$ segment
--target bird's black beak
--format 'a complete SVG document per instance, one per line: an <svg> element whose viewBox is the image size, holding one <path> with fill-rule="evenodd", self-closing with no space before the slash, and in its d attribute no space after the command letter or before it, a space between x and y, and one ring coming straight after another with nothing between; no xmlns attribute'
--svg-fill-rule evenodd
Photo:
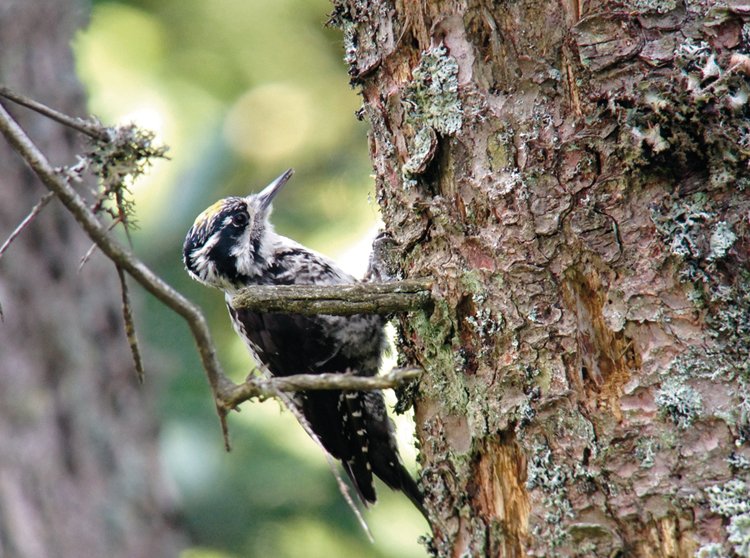
<svg viewBox="0 0 750 558"><path fill-rule="evenodd" d="M261 210L265 211L269 208L274 198L278 194L294 173L294 169L289 168L272 182L257 195L257 199L259 200Z"/></svg>

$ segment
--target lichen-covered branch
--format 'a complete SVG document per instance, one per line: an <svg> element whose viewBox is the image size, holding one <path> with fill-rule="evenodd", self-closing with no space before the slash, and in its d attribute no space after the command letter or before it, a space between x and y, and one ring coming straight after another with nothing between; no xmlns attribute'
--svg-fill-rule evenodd
<svg viewBox="0 0 750 558"><path fill-rule="evenodd" d="M407 280L388 283L364 283L348 285L315 285L253 286L244 289L232 299L232 307L271 312L284 312L311 315L318 314L341 315L366 314L386 314L416 310L422 308L429 303L431 282L427 280Z"/></svg>
<svg viewBox="0 0 750 558"><path fill-rule="evenodd" d="M136 333L135 325L130 297L125 273L120 267L116 267L121 289L121 298L123 319L125 327L126 338L127 337L134 363L136 375L140 383L143 384L145 380L145 372L139 344Z"/></svg>
<svg viewBox="0 0 750 558"><path fill-rule="evenodd" d="M382 375L369 377L359 376L349 373L300 374L286 377L258 378L250 378L244 383L222 392L222 401L228 411L245 401L256 397L261 398L273 397L279 392L289 392L313 390L344 390L365 391L396 388L411 380L419 378L423 371L416 368L396 369Z"/></svg>

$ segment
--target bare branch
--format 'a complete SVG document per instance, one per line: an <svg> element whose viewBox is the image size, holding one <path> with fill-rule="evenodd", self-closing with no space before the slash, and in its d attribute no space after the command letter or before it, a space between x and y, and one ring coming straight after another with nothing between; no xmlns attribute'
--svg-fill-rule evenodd
<svg viewBox="0 0 750 558"><path fill-rule="evenodd" d="M242 289L232 300L232 307L269 312L283 312L310 315L319 314L342 315L365 314L387 314L415 310L425 307L430 301L431 282L427 280L406 280L387 283L360 283L348 285L305 285L255 286Z"/></svg>
<svg viewBox="0 0 750 558"><path fill-rule="evenodd" d="M0 86L0 96L45 116L55 121L85 134L95 139L106 140L108 139L107 129L100 124L94 121L71 117L23 95L15 92L4 86Z"/></svg>
<svg viewBox="0 0 750 558"><path fill-rule="evenodd" d="M47 192L34 206L30 212L12 232L0 248L0 259L8 248L15 239L41 211L49 202L54 196L54 192Z"/></svg>
<svg viewBox="0 0 750 558"><path fill-rule="evenodd" d="M56 171L3 106L0 103L0 130L11 145L27 163L47 188L58 196L63 204L104 254L125 271L161 302L185 319L192 333L217 404L217 409L223 421L225 414L225 406L219 403L220 392L234 385L224 375L215 353L215 348L205 318L197 307L159 277L130 251L111 238L106 227L96 217L83 200L70 185L62 173Z"/></svg>
<svg viewBox="0 0 750 558"><path fill-rule="evenodd" d="M347 373L301 374L283 377L250 378L245 383L237 385L223 393L223 402L226 406L226 410L230 410L248 399L274 397L280 392L291 392L311 390L341 390L366 391L396 388L408 381L419 378L423 372L421 369L409 368L407 369L395 369L383 375L367 377Z"/></svg>
<svg viewBox="0 0 750 558"><path fill-rule="evenodd" d="M132 305L130 299L129 292L124 271L117 265L117 271L121 286L122 310L126 334L133 358L136 374L140 384L144 384L145 373L136 332L132 310Z"/></svg>

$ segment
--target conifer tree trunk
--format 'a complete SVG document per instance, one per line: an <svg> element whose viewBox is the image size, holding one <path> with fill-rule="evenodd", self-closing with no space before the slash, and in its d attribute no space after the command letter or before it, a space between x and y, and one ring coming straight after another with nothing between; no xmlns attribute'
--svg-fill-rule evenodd
<svg viewBox="0 0 750 558"><path fill-rule="evenodd" d="M54 198L0 259L0 473L0 556L11 558L112 557L176 557L183 536L169 518L173 513L158 462L153 386L139 390L122 325L119 284L113 264L96 252L79 272L79 261L92 244ZM86 116L83 92L76 78L69 45L74 32L83 22L86 3L75 0L2 0L0 14L0 83L69 114ZM1 244L46 191L4 140L0 138L0 241ZM2 101L54 165L73 165L82 146L75 133L50 120Z"/></svg>
<svg viewBox="0 0 750 558"><path fill-rule="evenodd" d="M405 277L434 277L434 307L401 318L401 353L426 370L414 397L424 487L434 529L433 548L437 556L750 556L750 181L750 77L750 9L699 1L633 0L623 3L513 1L335 0L333 22L341 27L352 80L361 89L379 200L394 247L390 256Z"/></svg>

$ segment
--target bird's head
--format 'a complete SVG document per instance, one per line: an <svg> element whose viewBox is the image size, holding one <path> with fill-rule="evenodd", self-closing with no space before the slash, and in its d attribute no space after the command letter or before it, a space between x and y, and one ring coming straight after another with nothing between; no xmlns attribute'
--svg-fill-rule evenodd
<svg viewBox="0 0 750 558"><path fill-rule="evenodd" d="M189 274L199 282L225 290L233 290L247 284L249 280L263 272L268 255L263 251L269 247L265 241L272 228L269 222L272 201L293 173L293 169L288 169L260 192L246 197L230 197L219 200L199 214L188 232L183 247L183 260Z"/></svg>

